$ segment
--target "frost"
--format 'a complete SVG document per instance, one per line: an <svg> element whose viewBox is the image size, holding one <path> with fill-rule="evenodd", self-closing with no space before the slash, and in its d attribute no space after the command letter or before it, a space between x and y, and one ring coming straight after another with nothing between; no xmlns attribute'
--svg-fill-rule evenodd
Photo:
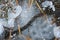
<svg viewBox="0 0 60 40"><path fill-rule="evenodd" d="M3 25L5 27L11 28L11 27L16 27L16 28L14 28L16 30L18 22L20 23L20 27L24 27L36 15L40 13L40 10L37 8L35 3L32 4L32 6L30 8L28 7L28 3L26 2L26 0L24 1L24 3L22 3L22 5L20 6L20 5L16 5L15 0L13 0L13 2L11 2L11 3L13 6L12 7L13 10L11 10L11 8L8 9L8 18L6 19L5 18L0 18L0 36L4 31ZM49 39L52 39L55 35L56 37L60 37L60 35L59 35L60 33L59 32L60 32L59 30L57 30L56 28L54 28L56 26L55 24L51 24L51 21L52 21L52 16L49 16L47 14L48 17L47 20L46 19L45 17L39 17L34 20L29 27L29 29L28 28L22 32L24 35L27 35L30 36L32 38L32 40L49 40ZM52 8L53 11L55 11L55 8L53 4L52 1L46 1L42 3L42 6L44 11L46 7L49 7L50 10ZM18 39L18 40L21 39L21 40L25 40L23 39L24 37L20 37L21 35L20 36L16 38L16 40ZM0 5L0 8L2 8L2 6L4 6L4 5ZM15 25L15 22L16 22L16 25ZM7 7L8 5L6 4ZM55 29L53 30L53 28ZM30 31L28 32L28 30ZM57 31L57 32L54 31ZM28 34L28 33L30 33ZM7 0L6 0L7 1ZM41 1L40 2L41 2ZM3 15L4 16L4 15ZM54 33L53 32L54 32ZM57 33L58 32L58 33ZM59 33L59 34L58 33ZM58 34L58 35L57 34ZM16 35L17 36L17 35Z"/></svg>
<svg viewBox="0 0 60 40"><path fill-rule="evenodd" d="M13 6L14 12L15 13L11 12L11 10L8 11L8 26L13 27L14 27L14 22L16 17L20 15L22 10L21 6L18 5L14 7Z"/></svg>
<svg viewBox="0 0 60 40"><path fill-rule="evenodd" d="M51 21L52 17L48 17L48 20L45 20L45 17L40 17L38 18L32 23L30 27L29 27L29 33L32 39L34 40L38 39L39 40L39 39L43 40L43 39L47 40L48 38L48 40L54 37L53 30L53 28L57 25L53 24L52 26ZM27 33L28 36L28 33L27 31L28 31L28 30L26 30L24 31L27 32ZM24 34L24 33L23 32L23 34ZM25 34L25 35L26 35L26 34Z"/></svg>
<svg viewBox="0 0 60 40"><path fill-rule="evenodd" d="M9 29L10 27L14 27L14 23L15 19L8 19L8 25Z"/></svg>
<svg viewBox="0 0 60 40"><path fill-rule="evenodd" d="M12 19L15 18L20 15L22 10L21 6L18 5L14 7L13 6L14 12L15 13L11 12L11 9L10 12L8 12L8 19Z"/></svg>
<svg viewBox="0 0 60 40"><path fill-rule="evenodd" d="M22 4L22 9L23 9L20 16L18 16L18 20L20 23L20 25L21 27L25 25L30 21L32 17L39 13L39 11L35 6L34 4L34 6L32 5L33 6L29 8L27 2L24 2L23 6Z"/></svg>
<svg viewBox="0 0 60 40"><path fill-rule="evenodd" d="M45 10L46 7L49 7L50 10L52 8L53 11L55 11L55 8L52 2L53 1L46 1L42 3L43 10Z"/></svg>
<svg viewBox="0 0 60 40"><path fill-rule="evenodd" d="M8 18L7 19L9 20L7 20L4 18L0 19L2 26L9 27L7 28L14 27L15 18L20 15L20 14L22 10L21 6L17 5L17 6L12 7L16 10L13 11L16 13L13 13L9 8L8 11Z"/></svg>
<svg viewBox="0 0 60 40"><path fill-rule="evenodd" d="M4 29L2 24L1 23L0 21L0 35L3 33Z"/></svg>
<svg viewBox="0 0 60 40"><path fill-rule="evenodd" d="M53 29L54 35L56 38L60 38L60 27L54 27L54 31Z"/></svg>

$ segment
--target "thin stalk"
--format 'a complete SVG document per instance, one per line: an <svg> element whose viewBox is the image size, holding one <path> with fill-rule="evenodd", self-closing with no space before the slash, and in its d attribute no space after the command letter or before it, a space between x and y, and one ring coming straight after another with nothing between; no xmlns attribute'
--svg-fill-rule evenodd
<svg viewBox="0 0 60 40"><path fill-rule="evenodd" d="M16 5L18 5L18 0L16 0Z"/></svg>
<svg viewBox="0 0 60 40"><path fill-rule="evenodd" d="M19 35L21 35L21 31L19 23L18 25L18 29Z"/></svg>
<svg viewBox="0 0 60 40"><path fill-rule="evenodd" d="M35 2L37 6L41 12L42 14L43 12L43 14L46 18L47 19L48 18L44 12L41 7L36 0Z"/></svg>

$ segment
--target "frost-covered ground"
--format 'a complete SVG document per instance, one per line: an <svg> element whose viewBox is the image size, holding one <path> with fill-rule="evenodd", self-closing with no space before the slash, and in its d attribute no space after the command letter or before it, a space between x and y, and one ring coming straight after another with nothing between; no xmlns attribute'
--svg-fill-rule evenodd
<svg viewBox="0 0 60 40"><path fill-rule="evenodd" d="M35 6L33 6L30 8L29 8L27 3L26 0L22 6L22 10L23 9L20 15L19 17L18 15L18 20L20 21L20 25L23 26L27 24L31 19L33 17L40 12L39 11Z"/></svg>
<svg viewBox="0 0 60 40"><path fill-rule="evenodd" d="M51 21L52 17L50 16L48 16L48 20L45 20L45 17L39 17L33 22L29 28L29 29L27 29L21 33L25 34L23 35L27 35L30 34L29 35L32 39L33 40L50 40L54 37L53 30L53 28L57 25L53 24L52 26ZM23 12L22 11L20 18L21 16L20 21L20 25L24 26L27 22L28 24L28 22L34 15L38 14L39 11L33 6L27 11L27 7L24 5L28 5L26 4L23 5L25 6L21 7L24 9ZM29 32L27 31L29 30Z"/></svg>
<svg viewBox="0 0 60 40"><path fill-rule="evenodd" d="M53 29L56 25L55 24L51 25L51 22L48 21L51 21L49 17L49 20L46 21L44 18L45 17L38 17L31 25L29 28L29 32L32 39L35 40L41 40L39 39L43 40L45 39L46 40L50 40L54 37L53 30ZM28 33L28 29L24 31L23 34L28 35L27 31ZM26 33L25 34L25 32L26 32Z"/></svg>
<svg viewBox="0 0 60 40"><path fill-rule="evenodd" d="M29 26L29 29L28 28L22 32L23 35L27 36L27 35L30 36L32 38L32 40L51 40L54 37L53 30L54 27L56 27L56 25L55 24L51 24L51 20L52 20L53 16L47 16L48 17L46 21L45 17L39 17L36 19L34 21L33 23L31 23L31 25ZM32 7L29 8L28 6L28 4L26 0L24 1L24 3L22 4L22 6L20 5L21 6L21 10L20 9L18 11L16 10L15 11L17 11L16 15L15 15L13 13L8 15L9 15L12 19L14 19L14 20L11 21L11 22L9 21L10 22L9 24L13 21L13 25L15 20L14 30L16 30L17 29L17 25L18 25L17 23L19 23L21 28L22 27L25 26L31 20L31 18L40 13L40 10L37 8L35 4L32 5ZM18 36L16 40L24 40L22 36L19 37ZM2 24L4 24L5 23L7 25L7 22L5 22L6 20L3 20ZM2 29L1 30L4 30L3 27L1 27ZM52 9L53 11L55 11L55 9ZM18 15L17 17L15 17L15 16ZM20 12L20 14L18 12ZM2 21L2 19L0 19ZM17 18L15 19L15 18ZM46 6L46 5L45 5ZM19 6L18 7L19 7ZM17 7L16 7L17 8ZM54 7L53 8L54 8ZM22 10L22 11L21 10ZM21 11L21 12L20 12ZM10 12L9 12L10 13ZM17 14L18 13L18 14ZM18 14L19 14L19 15ZM13 15L14 15L14 16ZM1 26L1 25L0 25ZM1 33L1 32L0 32ZM22 37L22 38L21 38Z"/></svg>

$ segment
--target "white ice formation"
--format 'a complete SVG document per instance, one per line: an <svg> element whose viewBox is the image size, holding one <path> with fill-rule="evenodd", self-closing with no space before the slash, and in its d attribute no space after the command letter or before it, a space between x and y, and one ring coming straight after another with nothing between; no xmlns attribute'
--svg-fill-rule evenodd
<svg viewBox="0 0 60 40"><path fill-rule="evenodd" d="M21 6L18 5L13 8L14 10L14 12L11 12L11 9L10 12L8 14L8 26L13 27L14 27L14 22L16 17L20 15L22 10Z"/></svg>
<svg viewBox="0 0 60 40"><path fill-rule="evenodd" d="M60 26L56 27L54 27L53 33L54 31L54 35L56 38L60 38Z"/></svg>
<svg viewBox="0 0 60 40"><path fill-rule="evenodd" d="M33 7L30 7L29 9L28 4L26 1L26 0L25 1L23 5L22 4L22 9L23 9L20 16L19 15L18 20L19 22L21 27L22 27L28 23L32 18L33 17L38 14L40 13L40 12L35 5L34 3L32 6ZM33 5L34 5L35 6L33 6Z"/></svg>
<svg viewBox="0 0 60 40"><path fill-rule="evenodd" d="M0 34L1 36L4 30L3 26L0 22Z"/></svg>
<svg viewBox="0 0 60 40"><path fill-rule="evenodd" d="M46 39L44 40L49 40L54 37L53 30L53 28L57 25L53 24L52 26L51 21L52 17L48 17L47 21L46 19L45 21L45 17L38 17L31 25L29 28L29 33L32 39L35 40L41 40ZM26 33L22 33L26 35L28 34L28 33L28 29L24 31Z"/></svg>
<svg viewBox="0 0 60 40"><path fill-rule="evenodd" d="M55 8L52 2L53 1L44 1L43 3L42 1L42 6L44 11L46 7L50 7L48 8L53 10L54 12L55 10Z"/></svg>
<svg viewBox="0 0 60 40"><path fill-rule="evenodd" d="M9 28L14 27L14 22L16 17L19 16L22 10L21 6L18 5L13 8L15 9L14 12L16 13L11 12L11 10L8 10L8 19L7 21L4 17L3 20L1 17L0 20L0 34L2 34L4 30L3 26L4 26Z"/></svg>
<svg viewBox="0 0 60 40"><path fill-rule="evenodd" d="M21 14L22 9L20 5L18 5L14 7L13 6L14 12L11 12L11 9L10 12L8 14L8 19L12 19L15 18Z"/></svg>

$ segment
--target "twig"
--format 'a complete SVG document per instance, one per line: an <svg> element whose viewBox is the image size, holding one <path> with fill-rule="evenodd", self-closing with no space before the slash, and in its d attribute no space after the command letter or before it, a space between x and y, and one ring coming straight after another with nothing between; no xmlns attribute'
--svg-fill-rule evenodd
<svg viewBox="0 0 60 40"><path fill-rule="evenodd" d="M30 8L30 2L31 0L28 1L28 5Z"/></svg>
<svg viewBox="0 0 60 40"><path fill-rule="evenodd" d="M28 36L27 35L26 40L33 40Z"/></svg>
<svg viewBox="0 0 60 40"><path fill-rule="evenodd" d="M34 0L29 0L28 4L29 8L32 6Z"/></svg>
<svg viewBox="0 0 60 40"><path fill-rule="evenodd" d="M43 13L45 15L46 15L43 11L41 7L36 0L35 2L42 14Z"/></svg>
<svg viewBox="0 0 60 40"><path fill-rule="evenodd" d="M12 30L10 29L9 40L11 40L11 36Z"/></svg>
<svg viewBox="0 0 60 40"><path fill-rule="evenodd" d="M41 7L36 0L35 2L41 12L42 14L43 12L43 14L46 18L47 19L48 18L44 12Z"/></svg>
<svg viewBox="0 0 60 40"><path fill-rule="evenodd" d="M30 8L32 5L34 0L31 0Z"/></svg>
<svg viewBox="0 0 60 40"><path fill-rule="evenodd" d="M21 35L21 31L19 23L18 25L18 29L19 35Z"/></svg>
<svg viewBox="0 0 60 40"><path fill-rule="evenodd" d="M18 5L18 0L16 0L16 5Z"/></svg>

